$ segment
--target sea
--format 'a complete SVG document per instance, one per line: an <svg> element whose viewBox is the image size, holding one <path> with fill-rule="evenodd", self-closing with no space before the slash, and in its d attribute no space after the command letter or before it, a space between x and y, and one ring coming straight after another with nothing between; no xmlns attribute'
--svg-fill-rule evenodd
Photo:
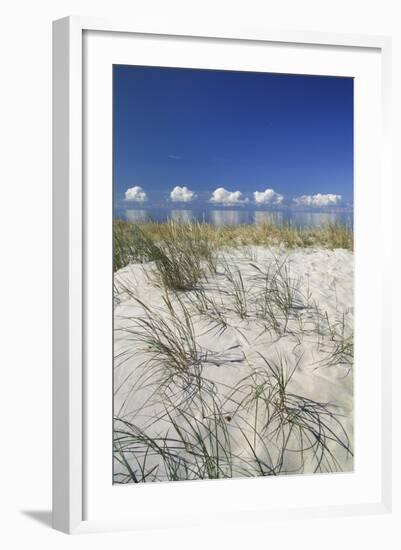
<svg viewBox="0 0 401 550"><path fill-rule="evenodd" d="M170 220L183 223L196 222L208 223L215 226L231 226L245 224L273 223L277 225L291 225L298 228L315 228L334 223L353 227L353 211L310 212L288 209L280 211L255 210L247 209L199 209L141 208L114 208L114 218L128 221L132 223L163 222Z"/></svg>

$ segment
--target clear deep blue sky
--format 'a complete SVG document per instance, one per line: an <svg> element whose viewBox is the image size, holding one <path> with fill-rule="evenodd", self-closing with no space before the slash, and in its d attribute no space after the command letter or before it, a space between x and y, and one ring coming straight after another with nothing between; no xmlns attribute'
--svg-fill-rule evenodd
<svg viewBox="0 0 401 550"><path fill-rule="evenodd" d="M172 187L185 185L197 193L200 200L207 200L216 187L223 187L231 191L239 190L249 196L255 191L271 188L287 197L320 193L340 194L348 204L353 201L353 79L345 78L165 68L127 66L114 66L114 193L116 205L122 201L126 189L138 185L148 194L148 206L165 202Z"/></svg>

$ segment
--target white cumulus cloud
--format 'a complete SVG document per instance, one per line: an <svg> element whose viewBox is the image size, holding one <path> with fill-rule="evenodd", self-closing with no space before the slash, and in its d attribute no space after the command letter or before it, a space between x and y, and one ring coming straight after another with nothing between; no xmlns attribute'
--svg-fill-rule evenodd
<svg viewBox="0 0 401 550"><path fill-rule="evenodd" d="M185 186L181 187L180 186L176 186L170 193L170 197L173 202L189 202L195 199L196 198L196 194Z"/></svg>
<svg viewBox="0 0 401 550"><path fill-rule="evenodd" d="M210 199L210 203L211 202L229 205L238 204L242 204L248 201L248 199L244 199L242 193L239 191L231 192L221 187L214 190Z"/></svg>
<svg viewBox="0 0 401 550"><path fill-rule="evenodd" d="M315 207L319 207L332 206L338 204L342 199L342 195L332 194L323 194L319 193L314 195L305 195L297 197L292 200L298 205L308 206Z"/></svg>
<svg viewBox="0 0 401 550"><path fill-rule="evenodd" d="M267 189L261 192L257 191L253 192L255 203L260 204L280 204L283 200L284 196L276 192L272 189Z"/></svg>
<svg viewBox="0 0 401 550"><path fill-rule="evenodd" d="M135 186L126 190L125 195L125 199L126 201L139 202L144 202L148 199L146 194L140 186Z"/></svg>

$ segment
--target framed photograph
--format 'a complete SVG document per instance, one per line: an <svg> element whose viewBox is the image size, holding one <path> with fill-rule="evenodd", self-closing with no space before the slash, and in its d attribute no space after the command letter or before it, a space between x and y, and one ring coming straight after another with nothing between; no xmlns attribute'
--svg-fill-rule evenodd
<svg viewBox="0 0 401 550"><path fill-rule="evenodd" d="M131 24L72 17L54 22L53 69L54 166L53 241L54 310L53 333L53 526L67 533L198 524L217 521L264 521L270 518L383 513L391 508L390 434L390 388L388 258L386 205L391 194L389 151L390 91L390 40L384 37L332 35L304 32L219 29L142 28Z"/></svg>

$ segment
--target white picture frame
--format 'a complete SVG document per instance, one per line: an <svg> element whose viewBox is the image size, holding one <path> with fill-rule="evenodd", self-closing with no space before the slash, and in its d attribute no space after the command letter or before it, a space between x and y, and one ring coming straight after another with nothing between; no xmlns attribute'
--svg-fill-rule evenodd
<svg viewBox="0 0 401 550"><path fill-rule="evenodd" d="M136 529L155 525L145 499L143 517L108 517L86 518L87 498L86 489L88 465L85 459L88 431L91 425L87 421L87 331L85 301L87 282L85 275L88 259L87 223L84 206L85 155L87 151L83 134L85 114L83 61L85 53L84 33L107 33L110 41L117 36L145 36L151 40L160 37L178 37L182 40L195 39L212 46L216 40L231 43L273 43L312 48L316 46L339 48L345 52L363 49L374 51L380 56L381 76L380 149L380 185L382 193L391 194L390 151L389 140L391 72L391 40L386 37L349 35L257 29L201 29L176 26L163 28L143 28L135 23L107 21L84 17L69 17L54 22L53 34L53 528L69 533L122 529ZM380 497L360 503L356 500L329 503L324 506L310 506L280 507L267 513L262 507L253 517L259 522L272 517L311 517L315 515L344 515L388 512L391 508L391 364L389 337L390 331L383 328L390 318L389 270L389 251L384 243L382 254L382 267L376 278L380 281L382 324L380 347L380 364L376 366L380 375L380 382L375 389L381 409L380 441L373 442L381 449L378 461L380 472ZM382 235L389 229L383 206L379 213ZM179 520L176 525L189 525L197 520L189 515ZM167 518L160 518L160 525L174 524ZM230 513L231 521L236 520L234 503ZM167 491L160 487L152 487L152 491ZM190 485L184 483L186 492L193 490ZM253 487L261 481L253 480Z"/></svg>

